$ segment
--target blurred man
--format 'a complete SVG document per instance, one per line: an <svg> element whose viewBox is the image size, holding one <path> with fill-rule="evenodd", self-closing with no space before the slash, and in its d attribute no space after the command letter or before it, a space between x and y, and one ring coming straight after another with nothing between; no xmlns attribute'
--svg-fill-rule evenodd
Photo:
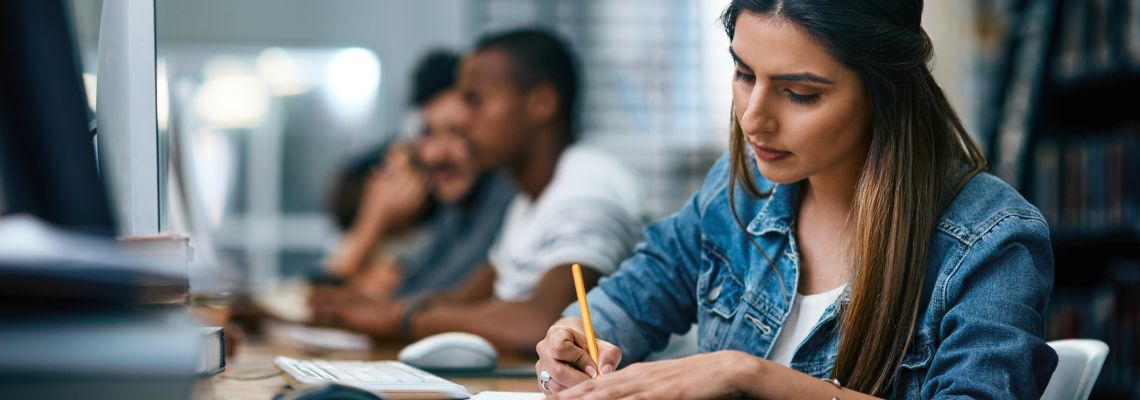
<svg viewBox="0 0 1140 400"><path fill-rule="evenodd" d="M415 301L380 302L318 314L339 325L386 337L401 335L410 339L450 331L464 331L482 336L504 351L531 352L564 307L576 300L569 265L581 263L589 287L601 276L615 271L622 260L631 255L644 221L643 199L636 177L615 159L574 144L579 77L569 51L561 41L544 31L518 30L482 38L460 68L459 91L468 109L468 128L477 161L483 169L506 169L520 191L509 207L503 228L488 255L486 264L455 291Z"/></svg>
<svg viewBox="0 0 1140 400"><path fill-rule="evenodd" d="M341 244L328 260L327 266L333 274L351 279L357 290L373 297L408 297L421 293L448 289L467 278L482 262L500 226L505 208L515 193L509 179L501 174L483 173L473 160L469 140L460 134L467 110L454 86L459 56L439 50L426 56L416 69L412 103L418 110L419 120L409 144L397 143L388 150L382 167L368 176L361 191L360 202L352 223ZM411 228L420 228L421 234L391 262L375 262L377 244ZM425 218L423 208L433 200L439 205Z"/></svg>

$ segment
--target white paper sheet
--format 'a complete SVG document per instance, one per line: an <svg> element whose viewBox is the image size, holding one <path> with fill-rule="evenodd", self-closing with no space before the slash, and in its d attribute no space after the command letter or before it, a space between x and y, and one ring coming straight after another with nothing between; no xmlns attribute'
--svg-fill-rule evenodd
<svg viewBox="0 0 1140 400"><path fill-rule="evenodd" d="M477 394L469 400L540 400L546 398L541 392L505 392L485 391Z"/></svg>

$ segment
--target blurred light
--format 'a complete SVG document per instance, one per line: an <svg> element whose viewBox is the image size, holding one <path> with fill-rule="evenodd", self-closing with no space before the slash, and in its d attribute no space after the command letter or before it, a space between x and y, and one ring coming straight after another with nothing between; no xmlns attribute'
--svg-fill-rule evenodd
<svg viewBox="0 0 1140 400"><path fill-rule="evenodd" d="M96 110L97 79L95 75L90 73L83 73L82 76L86 94L87 104L92 111Z"/></svg>
<svg viewBox="0 0 1140 400"><path fill-rule="evenodd" d="M167 130L170 107L169 83L167 77L165 58L158 58L156 65L156 113L158 128L161 130Z"/></svg>
<svg viewBox="0 0 1140 400"><path fill-rule="evenodd" d="M234 179L234 152L233 145L224 133L202 127L191 139L191 153L196 187L200 189L200 195L208 222L213 227L219 226L224 212L228 197L230 184Z"/></svg>
<svg viewBox="0 0 1140 400"><path fill-rule="evenodd" d="M332 59L326 71L326 80L330 94L336 110L356 114L367 110L376 94L380 80L381 68L379 60L372 51L361 48L350 48L339 51Z"/></svg>
<svg viewBox="0 0 1140 400"><path fill-rule="evenodd" d="M304 77L300 66L295 59L286 50L272 46L260 52L255 61L255 66L257 74L268 86L273 95L280 96L288 96L306 93L310 88L309 82Z"/></svg>
<svg viewBox="0 0 1140 400"><path fill-rule="evenodd" d="M246 61L236 56L228 55L214 55L208 59L203 67L203 77L207 79L218 76L222 76L238 74L251 73L252 71L250 64Z"/></svg>
<svg viewBox="0 0 1140 400"><path fill-rule="evenodd" d="M247 65L238 61L226 58L216 58L207 63L205 74L205 81L198 89L193 99L193 106L196 115L209 125L219 128L250 128L258 125L266 114L269 108L270 96L260 79L250 72Z"/></svg>

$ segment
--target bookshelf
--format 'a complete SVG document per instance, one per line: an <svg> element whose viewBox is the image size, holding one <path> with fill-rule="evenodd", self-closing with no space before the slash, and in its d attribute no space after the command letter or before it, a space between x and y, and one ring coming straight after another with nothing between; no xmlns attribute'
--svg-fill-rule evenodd
<svg viewBox="0 0 1140 400"><path fill-rule="evenodd" d="M1140 49L1140 0L1020 0L1007 3L1011 17L1001 62L992 78L1002 86L986 100L995 110L984 129L993 171L1016 188L1043 212L1051 227L1055 265L1055 287L1046 318L1048 340L1078 337L1101 339L1110 345L1110 354L1091 397L1095 399L1140 399L1140 169Z"/></svg>

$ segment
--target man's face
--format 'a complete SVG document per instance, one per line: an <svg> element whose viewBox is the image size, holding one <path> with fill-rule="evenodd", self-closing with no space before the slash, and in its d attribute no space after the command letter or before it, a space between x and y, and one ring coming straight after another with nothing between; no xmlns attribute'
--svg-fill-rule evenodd
<svg viewBox="0 0 1140 400"><path fill-rule="evenodd" d="M489 49L467 56L460 70L458 90L468 111L467 132L473 147L474 156L479 166L488 170L511 166L531 148L531 133L526 104L527 96L511 78L512 69L508 56L499 50Z"/></svg>
<svg viewBox="0 0 1140 400"><path fill-rule="evenodd" d="M437 199L445 203L453 203L463 198L474 187L480 171L472 156L470 144L463 133L467 110L456 91L448 91L434 98L422 108L424 126L416 146L417 157L428 173Z"/></svg>

